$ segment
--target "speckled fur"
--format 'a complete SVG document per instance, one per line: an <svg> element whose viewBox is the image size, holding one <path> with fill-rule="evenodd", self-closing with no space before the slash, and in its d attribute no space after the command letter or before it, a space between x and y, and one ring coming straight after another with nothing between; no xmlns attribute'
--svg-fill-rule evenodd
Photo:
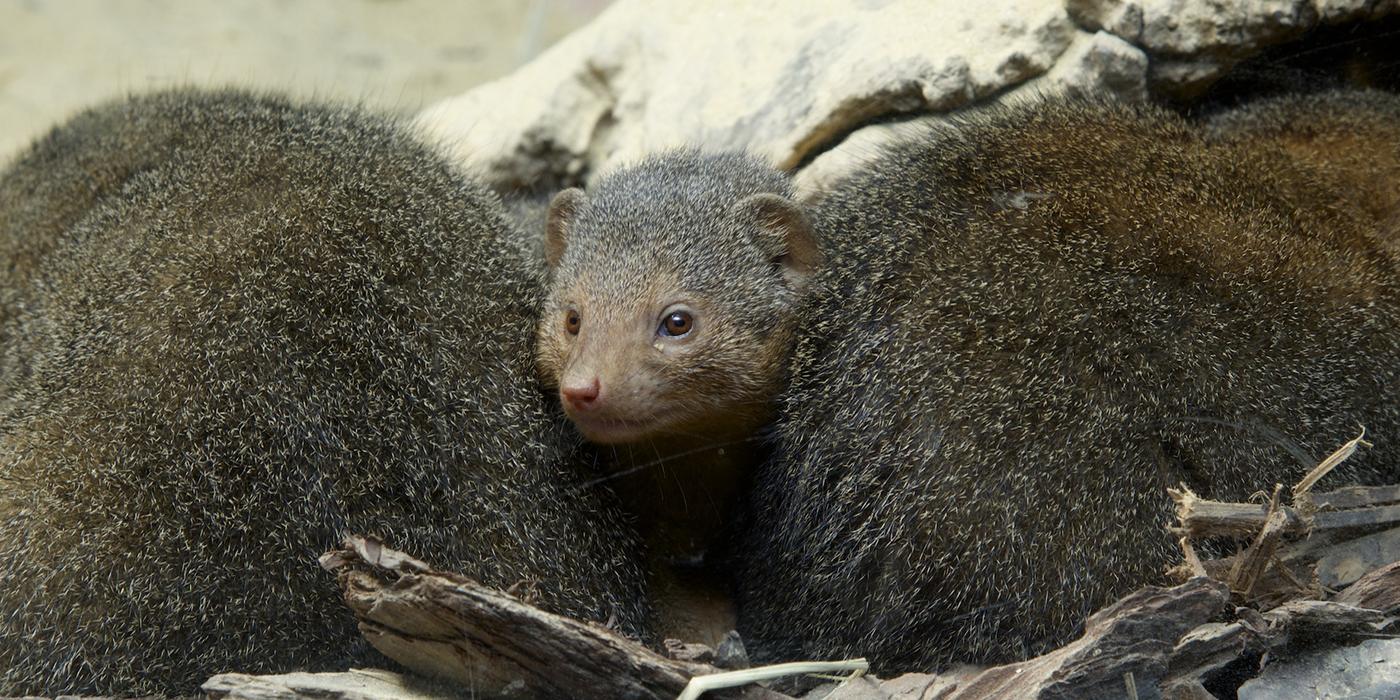
<svg viewBox="0 0 1400 700"><path fill-rule="evenodd" d="M82 114L42 139L0 177L0 394L0 694L191 692L213 672L341 669L352 663L385 663L371 655L316 557L349 532L380 535L393 546L500 587L528 580L541 606L641 634L646 615L634 541L605 488L577 489L572 435L535 386L530 347L538 291L499 238L506 227L500 202L387 120L353 109L307 106L239 92L175 91L124 100Z"/></svg>
<svg viewBox="0 0 1400 700"><path fill-rule="evenodd" d="M1071 638L1087 613L1141 584L1157 581L1179 555L1163 527L1173 517L1165 488L1182 483L1217 498L1242 499L1277 482L1292 483L1313 463L1366 426L1376 448L1358 453L1327 484L1400 479L1400 300L1393 257L1376 235L1395 212L1361 202L1323 148L1301 158L1249 130L1282 125L1291 105L1262 106L1221 119L1213 133L1154 108L1072 103L982 110L895 147L825 200L813 214L829 260L802 315L773 461L762 469L737 543L740 627L751 650L766 658L867 656L883 672L931 668L951 662L997 662L1024 657ZM1393 128L1384 128L1359 150L1389 163L1398 152ZM1371 123L1343 94L1313 104ZM1387 114L1394 114L1396 98L1369 96Z"/></svg>
<svg viewBox="0 0 1400 700"><path fill-rule="evenodd" d="M1392 247L1391 253L1400 254L1400 217L1400 100L1391 94L1375 91L1349 91L1290 96L1258 101L1210 120L1207 125L1208 139L1254 152L1267 152L1278 168L1292 168L1291 175L1278 184L1299 191L1292 198L1306 198L1322 192L1339 200L1335 208L1343 218L1358 211L1380 223L1373 231L1382 244Z"/></svg>

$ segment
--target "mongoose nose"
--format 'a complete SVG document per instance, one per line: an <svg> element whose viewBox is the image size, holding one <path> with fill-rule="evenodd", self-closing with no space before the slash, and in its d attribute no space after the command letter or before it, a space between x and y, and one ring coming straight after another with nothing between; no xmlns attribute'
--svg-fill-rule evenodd
<svg viewBox="0 0 1400 700"><path fill-rule="evenodd" d="M592 408L597 402L601 388L599 379L595 376L587 383L576 383L563 385L560 390L563 399L576 409L584 410Z"/></svg>

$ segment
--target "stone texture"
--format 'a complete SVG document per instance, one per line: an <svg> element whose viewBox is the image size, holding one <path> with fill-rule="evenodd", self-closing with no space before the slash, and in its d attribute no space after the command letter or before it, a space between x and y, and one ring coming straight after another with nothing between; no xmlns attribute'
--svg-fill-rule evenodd
<svg viewBox="0 0 1400 700"><path fill-rule="evenodd" d="M1112 95L1125 100L1146 100L1149 59L1143 51L1122 39L1105 31L1091 32L1076 31L1070 44L1050 71L999 95L996 100L1038 100L1049 94L1063 92L1079 95ZM926 114L906 119L885 121L858 128L836 144L811 158L795 173L794 182L800 197L807 201L815 201L836 186L847 174L859 171L863 165L876 158L886 145L906 140L946 118L937 114Z"/></svg>
<svg viewBox="0 0 1400 700"><path fill-rule="evenodd" d="M1238 695L1239 700L1328 700L1332 699L1377 700L1400 697L1400 639L1372 639L1358 645L1271 663L1258 676L1240 687Z"/></svg>
<svg viewBox="0 0 1400 700"><path fill-rule="evenodd" d="M1308 0L1226 0L1206 3L1194 0L1067 0L1067 6L1072 16L1090 28L1107 30L1155 54L1174 56L1197 56L1205 54L1238 55L1246 53L1266 43L1297 35L1317 23L1317 13ZM1355 5L1366 0L1355 0Z"/></svg>
<svg viewBox="0 0 1400 700"><path fill-rule="evenodd" d="M461 159L482 168L489 179L504 187L574 180L659 149L686 144L752 149L788 169L867 120L915 111L944 111L977 101L1047 71L1077 33L1059 0L784 0L768 3L721 0L703 5L620 0L592 23L512 75L433 106L420 115L420 123Z"/></svg>
<svg viewBox="0 0 1400 700"><path fill-rule="evenodd" d="M1141 100L1146 99L1149 62L1147 54L1126 40L1101 30L1092 34L1080 33L1043 80L1050 87L1059 87L1068 92L1084 95L1095 94L1113 94L1126 99Z"/></svg>
<svg viewBox="0 0 1400 700"><path fill-rule="evenodd" d="M1154 60L1150 76L1154 88L1174 97L1189 97L1198 93L1236 63L1268 47L1291 40L1320 25L1374 18L1400 11L1400 0L1218 0L1210 3L1197 0L1065 0L1070 15L1086 29L1105 30L1145 50Z"/></svg>
<svg viewBox="0 0 1400 700"><path fill-rule="evenodd" d="M935 115L869 125L858 129L830 149L822 152L796 172L793 181L799 198L812 204L836 187L839 182L851 173L859 172L865 164L877 158L885 145L903 140L946 119Z"/></svg>
<svg viewBox="0 0 1400 700"><path fill-rule="evenodd" d="M485 174L498 188L543 190L584 182L592 175L657 150L682 145L752 150L799 174L799 191L816 196L902 131L889 123L1000 99L1038 98L1054 92L1113 94L1134 101L1152 94L1182 100L1197 95L1238 62L1322 25L1363 20L1400 12L1400 0L942 0L777 0L767 3L720 0L702 5L619 0L593 22L512 75L435 104L420 114L418 123L442 142L451 156Z"/></svg>

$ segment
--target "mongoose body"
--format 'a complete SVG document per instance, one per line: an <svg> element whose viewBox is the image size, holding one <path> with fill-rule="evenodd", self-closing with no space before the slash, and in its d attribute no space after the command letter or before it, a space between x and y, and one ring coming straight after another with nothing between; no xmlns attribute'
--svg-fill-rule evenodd
<svg viewBox="0 0 1400 700"><path fill-rule="evenodd" d="M793 202L789 180L766 164L745 155L679 151L657 156L602 178L587 192L569 189L553 198L546 219L544 249L550 282L538 336L539 371L583 436L606 447L601 452L616 473L610 480L638 518L648 548L653 595L663 636L715 643L733 624L723 586L703 564L708 548L732 518L729 505L762 452L755 435L771 418L791 343L798 302L816 262L816 249L804 216Z"/></svg>
<svg viewBox="0 0 1400 700"><path fill-rule="evenodd" d="M41 139L0 177L0 533L0 693L192 693L213 672L342 669L352 663L375 663L317 557L348 532L378 535L397 548L503 588L526 581L543 607L643 635L646 616L642 577L629 527L604 489L582 487L574 436L537 388L530 346L540 291L501 240L506 224L499 200L388 120L353 109L312 106L238 92L175 91L117 102L85 113Z"/></svg>
<svg viewBox="0 0 1400 700"><path fill-rule="evenodd" d="M1071 102L981 110L891 148L810 212L827 260L801 313L771 459L759 470L735 546L740 628L750 649L768 658L867 656L884 672L1017 659L1066 641L1091 611L1137 586L1158 581L1180 555L1165 528L1173 515L1165 490L1182 484L1215 498L1242 499L1275 483L1289 484L1365 425L1376 446L1350 458L1330 483L1400 478L1400 291L1392 249L1396 188L1374 185L1376 176L1397 183L1396 97L1332 95L1247 108L1204 128L1155 108ZM1290 127L1283 114L1331 114L1329 135L1365 139L1341 151L1310 147L1305 117Z"/></svg>

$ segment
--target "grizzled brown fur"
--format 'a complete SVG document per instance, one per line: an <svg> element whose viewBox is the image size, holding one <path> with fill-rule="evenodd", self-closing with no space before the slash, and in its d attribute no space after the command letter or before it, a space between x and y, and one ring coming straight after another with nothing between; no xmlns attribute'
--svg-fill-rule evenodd
<svg viewBox="0 0 1400 700"><path fill-rule="evenodd" d="M1352 457L1332 482L1394 480L1400 476L1400 299L1391 247L1397 188L1379 184L1371 168L1394 183L1399 150L1394 96L1332 95L1245 109L1204 129L1158 109L1068 102L980 111L895 147L822 201L812 214L828 261L802 314L772 460L762 468L738 539L740 627L751 649L769 657L867 656L884 671L1019 658L1068 639L1089 611L1159 576L1179 555L1164 528L1172 516L1165 488L1182 483L1217 498L1241 499L1276 482L1289 483L1364 425L1377 446ZM1327 137L1353 149L1309 142L1308 114L1328 115Z"/></svg>
<svg viewBox="0 0 1400 700"><path fill-rule="evenodd" d="M359 110L310 106L236 92L177 91L126 100L84 113L39 141L0 177L0 445L0 694L191 692L213 672L340 668L371 657L317 557L347 532L378 534L395 546L500 587L528 580L543 607L641 633L646 615L632 538L602 489L579 489L571 435L536 388L530 348L538 292L501 238L507 225L497 197L455 171L394 124Z"/></svg>
<svg viewBox="0 0 1400 700"><path fill-rule="evenodd" d="M1323 93L1265 100L1221 115L1207 123L1207 137L1259 155L1262 167L1281 170L1276 177L1279 185L1290 189L1289 198L1312 202L1316 208L1335 208L1341 218L1361 214L1377 223L1372 232L1385 245L1400 246L1400 145L1400 102L1394 95L1373 91Z"/></svg>

